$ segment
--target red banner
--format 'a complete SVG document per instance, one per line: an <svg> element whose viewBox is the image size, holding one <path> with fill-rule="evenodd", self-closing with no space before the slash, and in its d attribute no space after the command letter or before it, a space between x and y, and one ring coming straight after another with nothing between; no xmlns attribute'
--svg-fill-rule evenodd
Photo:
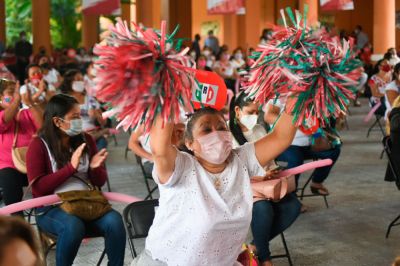
<svg viewBox="0 0 400 266"><path fill-rule="evenodd" d="M346 10L354 10L354 1L352 0L320 0L321 10L323 11L327 11Z"/></svg>
<svg viewBox="0 0 400 266"><path fill-rule="evenodd" d="M245 0L207 0L207 8L208 14L244 14L245 6Z"/></svg>
<svg viewBox="0 0 400 266"><path fill-rule="evenodd" d="M120 0L82 0L82 12L86 15L120 15L121 12L120 7Z"/></svg>

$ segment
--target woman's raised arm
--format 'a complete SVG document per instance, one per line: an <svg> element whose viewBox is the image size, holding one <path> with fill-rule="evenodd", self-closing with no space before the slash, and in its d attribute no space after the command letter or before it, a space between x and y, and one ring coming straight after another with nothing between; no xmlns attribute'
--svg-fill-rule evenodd
<svg viewBox="0 0 400 266"><path fill-rule="evenodd" d="M171 176L174 170L175 166L175 161L177 154L176 148L172 145L171 141L174 125L170 123L163 122L162 118L160 116L156 118L156 121L152 127L150 134L150 144L152 152L154 162L159 180L163 184L167 182Z"/></svg>
<svg viewBox="0 0 400 266"><path fill-rule="evenodd" d="M255 144L255 150L256 156L261 166L265 166L269 161L273 160L289 147L291 144L295 135L297 128L293 124L293 116L290 115L283 111L278 120L272 132L259 140ZM293 99L288 99L287 104L295 104L295 98L291 98Z"/></svg>

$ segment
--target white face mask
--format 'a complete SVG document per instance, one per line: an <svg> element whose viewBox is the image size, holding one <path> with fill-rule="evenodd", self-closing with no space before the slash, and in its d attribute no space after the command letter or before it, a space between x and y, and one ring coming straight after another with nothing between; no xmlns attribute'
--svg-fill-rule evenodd
<svg viewBox="0 0 400 266"><path fill-rule="evenodd" d="M85 85L83 81L73 81L72 85L72 89L73 91L81 93L84 92L85 88Z"/></svg>
<svg viewBox="0 0 400 266"><path fill-rule="evenodd" d="M240 60L243 59L243 54L241 53L236 53L234 56L236 60Z"/></svg>
<svg viewBox="0 0 400 266"><path fill-rule="evenodd" d="M257 123L258 116L256 115L243 115L239 120L241 124L245 126L248 130L252 130Z"/></svg>
<svg viewBox="0 0 400 266"><path fill-rule="evenodd" d="M210 57L211 53L209 50L204 50L206 51L203 51L204 56L208 57L209 55Z"/></svg>

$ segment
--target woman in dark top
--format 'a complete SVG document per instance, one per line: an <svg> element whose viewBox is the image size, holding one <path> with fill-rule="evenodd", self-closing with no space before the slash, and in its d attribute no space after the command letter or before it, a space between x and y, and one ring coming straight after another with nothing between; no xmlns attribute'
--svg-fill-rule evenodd
<svg viewBox="0 0 400 266"><path fill-rule="evenodd" d="M106 183L107 175L104 163L108 152L104 149L98 152L94 140L90 135L82 133L82 125L79 104L72 96L61 94L53 97L46 106L43 126L39 133L39 136L33 139L29 147L27 155L27 170L30 183L34 182L32 186L33 197L39 197L60 192L76 190L87 190L88 186L83 181L99 187ZM72 265L83 238L92 233L103 235L105 239L105 248L109 261L109 265L123 265L125 248L125 232L121 216L117 211L111 210L98 219L88 222L67 213L57 206L50 206L39 209L36 220L38 225L43 231L48 232L57 236L56 261L57 266L62 265ZM80 179L73 177L77 175Z"/></svg>

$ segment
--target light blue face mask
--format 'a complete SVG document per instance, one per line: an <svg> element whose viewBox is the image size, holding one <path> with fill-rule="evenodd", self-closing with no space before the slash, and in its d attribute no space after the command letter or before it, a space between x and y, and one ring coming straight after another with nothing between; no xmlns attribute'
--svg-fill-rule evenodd
<svg viewBox="0 0 400 266"><path fill-rule="evenodd" d="M60 129L62 130L69 136L76 136L82 133L83 129L83 123L82 119L77 119L67 120L61 119L64 121L70 124L70 128L65 130L64 129Z"/></svg>

